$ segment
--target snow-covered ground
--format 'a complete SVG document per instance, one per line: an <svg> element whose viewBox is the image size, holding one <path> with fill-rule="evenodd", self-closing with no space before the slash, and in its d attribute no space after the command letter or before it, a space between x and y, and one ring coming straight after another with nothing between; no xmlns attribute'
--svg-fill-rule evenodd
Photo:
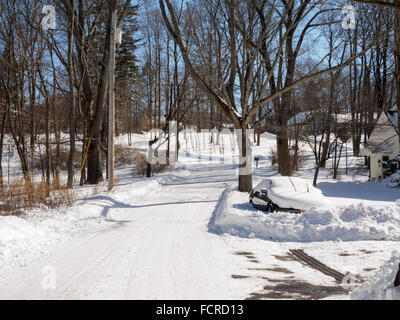
<svg viewBox="0 0 400 320"><path fill-rule="evenodd" d="M0 216L0 265L3 270L15 270L14 267L21 267L25 266L39 255L46 253L59 242L68 240L80 235L90 232L97 228L107 227L109 223L113 221L111 216L107 214L107 199L118 199L118 188L108 195L109 198L103 195L95 195L100 190L81 190L80 191L87 194L73 206L48 210L44 208L38 208L26 213L22 216ZM132 189L123 193L135 198L139 198L157 190L161 185L155 180L132 183Z"/></svg>
<svg viewBox="0 0 400 320"><path fill-rule="evenodd" d="M395 201L400 198L400 190L390 189L379 183L369 183L365 175L342 175L340 181L332 181L329 168L322 171L318 186L333 204L332 211L315 211L315 216L288 216L266 217L248 207L248 197L231 191L237 183L237 158L227 136L228 147L209 143L209 138L182 137L180 159L172 171L147 180L132 176L132 168L117 169L118 186L111 192L106 192L106 186L77 188L81 199L73 207L49 211L38 209L24 217L0 217L0 298L23 299L262 299L300 298L305 299L348 299L351 288L337 283L331 278L301 263L289 254L289 249L300 249L331 267L345 274L349 272L365 280L373 277L382 264L389 260L393 251L400 251L399 232L399 213ZM233 208L247 221L254 218L257 223L244 233L218 232L214 230L217 214L223 208ZM254 170L254 184L276 173L268 158L269 152L275 143L273 135L263 135L261 146L254 149L260 159L259 168ZM305 179L312 179L313 162L311 157L298 175ZM272 219L269 223L281 223L281 231L270 229L273 240L263 236L268 224L263 219ZM148 140L141 135L134 135L134 146L144 151ZM349 158L350 167L354 166L359 159ZM126 144L125 137L119 139L119 143Z"/></svg>
<svg viewBox="0 0 400 320"><path fill-rule="evenodd" d="M266 214L254 208L249 201L249 195L228 188L223 194L215 211L211 229L220 233L228 233L251 238L255 237L268 240L308 242L317 241L346 241L369 240L400 240L400 206L395 205L384 207L367 206L362 203L343 206L339 205L321 208L314 208L301 215L279 212L272 214Z"/></svg>
<svg viewBox="0 0 400 320"><path fill-rule="evenodd" d="M392 258L381 267L374 277L370 279L365 283L359 287L354 290L351 294L351 298L355 300L400 300L400 287L394 288L394 280L396 276L399 271L400 261L400 256L399 252L394 252Z"/></svg>
<svg viewBox="0 0 400 320"><path fill-rule="evenodd" d="M387 186L392 188L396 188L400 187L400 171L398 171L396 172L387 178L382 181L383 184Z"/></svg>

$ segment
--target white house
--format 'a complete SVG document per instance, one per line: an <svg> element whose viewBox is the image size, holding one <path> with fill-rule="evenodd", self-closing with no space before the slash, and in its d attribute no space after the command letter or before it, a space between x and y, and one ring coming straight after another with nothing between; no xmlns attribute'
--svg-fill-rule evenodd
<svg viewBox="0 0 400 320"><path fill-rule="evenodd" d="M387 112L382 112L361 155L366 156L370 158L370 179L373 180L384 178L384 170L391 160L395 159L400 152L397 105L395 106Z"/></svg>

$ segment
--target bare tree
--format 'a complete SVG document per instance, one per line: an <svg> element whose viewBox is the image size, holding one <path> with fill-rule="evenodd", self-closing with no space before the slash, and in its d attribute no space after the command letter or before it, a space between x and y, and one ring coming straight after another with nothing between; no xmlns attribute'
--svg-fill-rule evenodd
<svg viewBox="0 0 400 320"><path fill-rule="evenodd" d="M282 174L289 173L283 166L288 157L288 151L287 121L290 115L289 104L291 90L300 84L344 67L359 56L369 50L368 48L359 54L350 58L342 64L306 75L298 79L294 79L295 60L301 48L301 41L293 48L294 31L297 27L315 8L319 2L313 4L309 1L302 2L301 6L294 11L294 1L283 1L283 13L276 14L277 9L276 1L271 4L265 1L238 2L234 0L228 1L203 1L202 9L204 9L216 35L215 48L219 58L216 71L218 78L216 82L193 63L194 59L187 45L189 39L184 40L174 7L169 0L159 0L160 6L165 24L171 35L178 45L189 73L199 87L215 104L219 109L227 115L237 129L241 131L241 138L238 142L240 151L239 191L251 192L252 184L251 165L252 161L249 143L245 133L260 107L274 101L282 96L283 102L276 108L278 116L278 125L281 131L278 135L278 145ZM251 95L255 82L255 74L261 73L261 68L265 68L267 73L257 99L251 102ZM276 69L280 65L278 83L282 83L282 71L283 65L282 54L286 47L286 80L283 86L273 86ZM196 35L196 29L193 25L194 39L197 52L202 58L204 56L201 44ZM303 38L313 25L314 17L312 17L301 34ZM266 64L257 68L256 60L260 58L260 53ZM269 49L278 33L278 46L273 50ZM188 5L189 16L193 12ZM282 26L287 26L285 31ZM264 12L257 15L260 11Z"/></svg>
<svg viewBox="0 0 400 320"><path fill-rule="evenodd" d="M395 72L396 94L396 99L398 110L398 118L399 116L398 122L400 127L400 0L393 0L393 2L372 0L351 0L359 3L369 4L387 7L393 8L395 13L394 32L394 46L395 68Z"/></svg>

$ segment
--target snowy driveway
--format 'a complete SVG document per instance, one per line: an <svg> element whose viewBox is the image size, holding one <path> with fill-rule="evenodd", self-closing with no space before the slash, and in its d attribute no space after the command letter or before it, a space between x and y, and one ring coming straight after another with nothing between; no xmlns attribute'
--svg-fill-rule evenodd
<svg viewBox="0 0 400 320"><path fill-rule="evenodd" d="M92 298L125 299L195 299L226 298L228 292L230 298L246 298L245 286L230 276L234 273L239 273L245 259L232 253L236 248L225 239L207 231L207 225L217 201L225 185L233 176L224 171L216 170L213 178L205 175L205 171L201 170L190 178L174 182L146 196L143 200L124 198L124 192L129 186L122 187L117 197L98 196L98 204L104 207L104 214L114 221L110 227L86 236L63 248L58 248L57 253L45 257L36 265L25 268L18 268L13 276L0 284L0 297L16 299L88 299ZM46 272L53 267L56 275L56 290L45 290L47 278L52 275Z"/></svg>
<svg viewBox="0 0 400 320"><path fill-rule="evenodd" d="M353 271L360 274L363 269L370 272L379 265L371 266L385 260L390 254L390 246L400 246L392 242L322 243L282 243L218 235L208 232L208 224L218 200L226 185L236 183L235 170L228 166L210 166L192 167L190 177L178 177L140 199L131 197L129 192L132 185L121 185L111 196L98 196L93 198L111 222L104 228L85 235L66 245L58 246L55 251L29 266L15 269L13 273L0 283L0 299L226 299L263 298L313 298L336 297L345 298L345 292L332 279L286 256L289 249L303 249L339 269L354 266L359 269Z"/></svg>

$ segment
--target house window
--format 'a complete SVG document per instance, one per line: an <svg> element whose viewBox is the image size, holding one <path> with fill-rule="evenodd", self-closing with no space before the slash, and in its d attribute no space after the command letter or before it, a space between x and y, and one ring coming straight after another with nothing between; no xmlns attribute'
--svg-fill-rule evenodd
<svg viewBox="0 0 400 320"><path fill-rule="evenodd" d="M390 161L389 160L389 156L383 156L382 160L386 162Z"/></svg>

